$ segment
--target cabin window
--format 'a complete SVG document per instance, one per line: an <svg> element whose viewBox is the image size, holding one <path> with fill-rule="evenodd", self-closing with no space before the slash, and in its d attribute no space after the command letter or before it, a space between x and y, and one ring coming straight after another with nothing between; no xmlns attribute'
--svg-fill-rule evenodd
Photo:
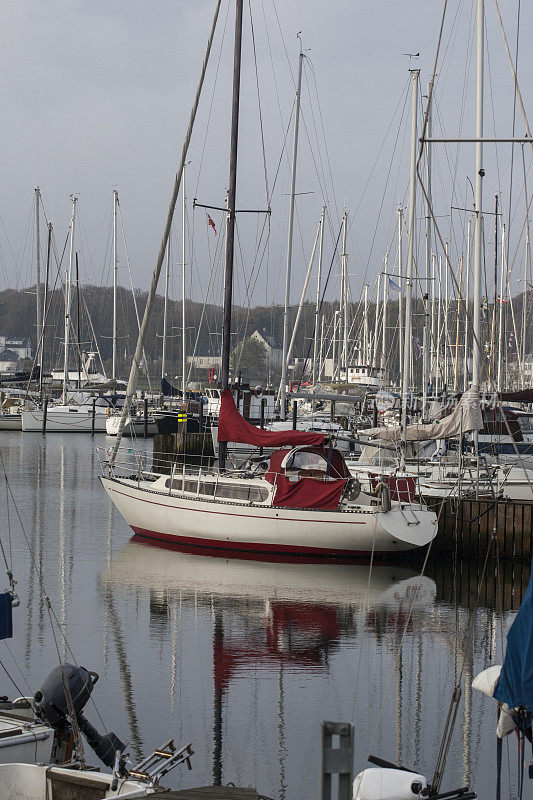
<svg viewBox="0 0 533 800"><path fill-rule="evenodd" d="M200 486L198 492L198 479L185 478L184 482L182 478L174 478L172 484L174 490L187 492L200 495L228 499L250 502L263 502L267 500L269 495L268 489L252 485L246 483L240 484L235 484L217 483L213 481L208 481L200 480ZM166 479L165 484L166 489L170 487L170 479Z"/></svg>
<svg viewBox="0 0 533 800"><path fill-rule="evenodd" d="M321 470L325 472L327 469L327 462L324 457L317 453L305 451L296 451L291 460L286 466L286 470Z"/></svg>

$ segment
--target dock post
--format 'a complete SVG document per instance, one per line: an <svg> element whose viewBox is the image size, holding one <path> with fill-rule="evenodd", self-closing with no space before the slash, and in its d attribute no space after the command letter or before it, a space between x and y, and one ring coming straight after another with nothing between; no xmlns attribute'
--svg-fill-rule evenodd
<svg viewBox="0 0 533 800"><path fill-rule="evenodd" d="M42 431L43 436L46 432L47 412L48 406L48 402L49 398L45 396L44 403L43 411L42 430Z"/></svg>
<svg viewBox="0 0 533 800"><path fill-rule="evenodd" d="M144 397L144 438L147 438L148 432L148 399Z"/></svg>
<svg viewBox="0 0 533 800"><path fill-rule="evenodd" d="M298 402L295 398L295 400L293 400L292 413L292 429L295 430L297 429L297 412Z"/></svg>
<svg viewBox="0 0 533 800"><path fill-rule="evenodd" d="M322 744L321 751L322 759L320 800L334 800L331 793L332 785L331 775L338 774L338 795L337 800L351 800L352 792L353 772L354 726L350 723L340 723L324 721L322 725ZM333 736L338 737L338 747L333 746Z"/></svg>
<svg viewBox="0 0 533 800"><path fill-rule="evenodd" d="M95 430L95 414L96 402L96 398L93 397L92 402L92 409L91 430L91 436L93 436L94 438Z"/></svg>

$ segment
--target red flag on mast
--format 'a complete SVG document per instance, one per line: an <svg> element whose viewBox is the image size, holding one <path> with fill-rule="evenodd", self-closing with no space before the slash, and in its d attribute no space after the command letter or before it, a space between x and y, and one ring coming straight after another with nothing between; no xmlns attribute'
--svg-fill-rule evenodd
<svg viewBox="0 0 533 800"><path fill-rule="evenodd" d="M207 214L208 224L209 226L213 228L215 235L217 235L217 233L214 221L213 220L210 216L211 215Z"/></svg>

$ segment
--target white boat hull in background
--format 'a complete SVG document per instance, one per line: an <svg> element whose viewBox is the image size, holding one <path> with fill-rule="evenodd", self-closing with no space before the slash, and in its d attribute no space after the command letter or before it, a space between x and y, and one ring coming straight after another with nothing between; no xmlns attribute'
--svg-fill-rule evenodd
<svg viewBox="0 0 533 800"><path fill-rule="evenodd" d="M85 797L95 800L117 797L140 798L154 793L155 789L145 783L130 779L119 779L117 789L113 791L111 787L113 776L95 771L83 770L76 770L38 764L8 763L0 765L0 800L51 800L58 797L64 798Z"/></svg>
<svg viewBox="0 0 533 800"><path fill-rule="evenodd" d="M11 714L0 711L0 764L17 762L30 763L49 763L51 759L54 737L54 730L49 726L17 713L15 708Z"/></svg>
<svg viewBox="0 0 533 800"><path fill-rule="evenodd" d="M92 432L92 406L80 406L78 407L62 407L63 410L56 410L52 407L47 408L46 427L46 432ZM44 411L40 410L30 410L22 412L22 431L27 432L42 432ZM106 414L97 410L94 420L94 431L100 433L106 433Z"/></svg>

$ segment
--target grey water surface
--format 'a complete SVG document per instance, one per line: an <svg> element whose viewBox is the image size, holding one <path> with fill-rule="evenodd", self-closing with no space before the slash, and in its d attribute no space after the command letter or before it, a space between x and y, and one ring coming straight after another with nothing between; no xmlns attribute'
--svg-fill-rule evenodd
<svg viewBox="0 0 533 800"><path fill-rule="evenodd" d="M16 576L21 604L14 612L14 639L0 643L0 657L17 688L0 672L0 695L32 694L60 658L75 661L101 674L86 714L95 725L115 731L128 744L132 761L172 737L179 743L193 742L193 771L180 768L166 778L166 786L183 787L221 782L254 787L270 798L297 800L318 796L320 783L320 728L322 720L355 722L355 771L362 769L369 751L432 776L453 688L462 671L463 691L442 789L471 784L482 798L493 796L495 783L495 702L469 689L472 675L502 658L502 639L511 624L527 579L520 570L499 575L496 590L493 576L477 598L478 565L454 563L452 554L429 563L426 575L420 578L421 560L383 565L246 560L203 552L183 552L152 542L133 540L128 526L110 504L100 484L96 446L109 446L112 441L102 436L0 432L0 450L16 508L3 485L1 539ZM504 786L516 785L514 740L505 761ZM495 598L504 581L505 608ZM44 593L50 598L53 613L48 612ZM150 441L137 444L149 450Z"/></svg>

